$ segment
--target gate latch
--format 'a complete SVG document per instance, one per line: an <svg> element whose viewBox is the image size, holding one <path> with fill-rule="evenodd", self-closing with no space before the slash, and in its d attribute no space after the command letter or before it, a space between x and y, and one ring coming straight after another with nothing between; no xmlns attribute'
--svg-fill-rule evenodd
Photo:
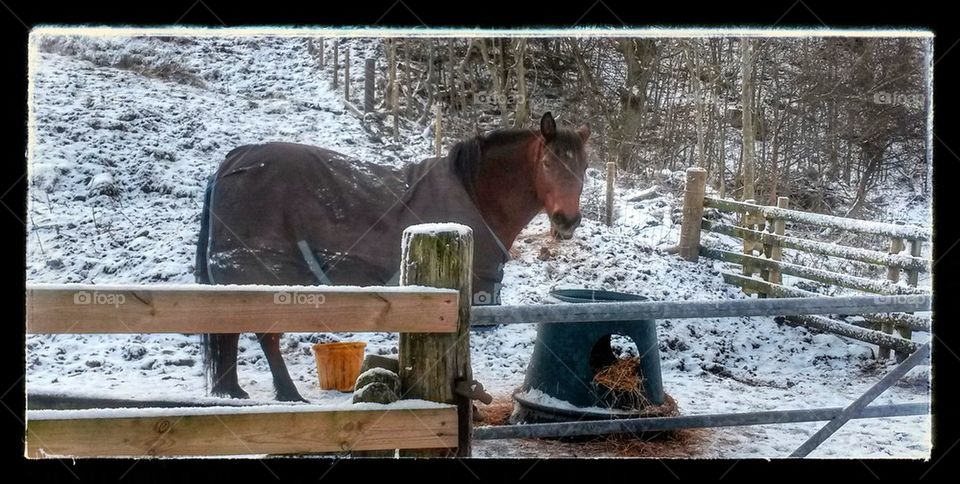
<svg viewBox="0 0 960 484"><path fill-rule="evenodd" d="M483 385L479 382L475 380L470 381L464 380L459 380L456 385L454 392L458 395L465 397L471 400L478 400L485 404L489 405L493 400L492 396L485 391Z"/></svg>

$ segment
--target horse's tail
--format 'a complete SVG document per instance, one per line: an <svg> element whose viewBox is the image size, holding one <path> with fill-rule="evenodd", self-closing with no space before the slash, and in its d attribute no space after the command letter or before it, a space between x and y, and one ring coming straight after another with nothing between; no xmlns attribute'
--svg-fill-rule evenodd
<svg viewBox="0 0 960 484"><path fill-rule="evenodd" d="M200 229L198 237L195 261L195 281L199 284L213 284L209 273L208 260L208 255L210 224L210 206L214 180L212 176L208 179L205 190L202 209L200 217Z"/></svg>
<svg viewBox="0 0 960 484"><path fill-rule="evenodd" d="M210 220L211 216L210 207L215 175L208 179L205 191L202 210L200 217L200 230L198 238L195 262L195 279L198 284L213 284L208 265L208 252L210 233ZM201 334L201 346L203 357L203 364L204 374L208 389L212 388L213 380L218 375L222 375L220 366L221 356L221 350L225 342L221 334Z"/></svg>

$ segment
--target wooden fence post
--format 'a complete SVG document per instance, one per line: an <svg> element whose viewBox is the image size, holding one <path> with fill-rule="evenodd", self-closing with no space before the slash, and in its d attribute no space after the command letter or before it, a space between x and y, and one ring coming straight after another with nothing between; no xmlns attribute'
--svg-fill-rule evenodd
<svg viewBox="0 0 960 484"><path fill-rule="evenodd" d="M899 254L904 248L904 239L895 237L891 239L889 253L892 254ZM896 284L900 278L900 268L896 266L888 266L887 279ZM878 358L890 358L891 354L891 348L886 346L879 346ZM881 324L881 331L887 334L892 334L894 329L894 322L885 322Z"/></svg>
<svg viewBox="0 0 960 484"><path fill-rule="evenodd" d="M364 112L367 113L373 112L374 108L375 73L375 59L369 58L365 60L364 107Z"/></svg>
<svg viewBox="0 0 960 484"><path fill-rule="evenodd" d="M782 261L782 248L778 245L771 245L768 250L765 245L765 252L771 260ZM779 269L773 268L768 271L767 283L781 284L782 280L782 275ZM773 223L773 230L775 235L782 236L785 234L785 221L781 219L775 219ZM778 197L777 202L777 208L789 209L789 197Z"/></svg>
<svg viewBox="0 0 960 484"><path fill-rule="evenodd" d="M909 240L910 255L914 257L921 257L922 249L922 241L914 239ZM907 281L909 286L918 287L919 272L915 269L907 269ZM902 338L907 339L912 339L912 328L901 326L898 330ZM897 361L900 362L910 355L908 354L897 351L896 356Z"/></svg>
<svg viewBox="0 0 960 484"><path fill-rule="evenodd" d="M440 103L437 103L436 106L435 129L435 155L438 159L443 156L442 149L442 107Z"/></svg>
<svg viewBox="0 0 960 484"><path fill-rule="evenodd" d="M459 440L455 455L459 457L469 457L471 453L472 423L472 403L469 398L455 393L455 387L458 381L472 382L469 339L470 313L472 298L471 280L473 255L473 236L470 227L455 224L409 226L403 233L400 286L415 285L458 289L460 294L458 328L456 333L401 333L399 339L399 358L401 383L403 398L421 399L458 405L458 424ZM453 449L401 451L401 456L451 456Z"/></svg>
<svg viewBox="0 0 960 484"><path fill-rule="evenodd" d="M390 101L389 103L393 118L393 134L394 142L399 142L399 85L397 75L397 40L392 38L389 42L388 91L387 95Z"/></svg>
<svg viewBox="0 0 960 484"><path fill-rule="evenodd" d="M339 76L339 59L338 61L339 53L339 39L333 39L333 48L332 81L332 89L335 90L338 88Z"/></svg>
<svg viewBox="0 0 960 484"><path fill-rule="evenodd" d="M344 100L350 102L350 49L347 45L344 51Z"/></svg>
<svg viewBox="0 0 960 484"><path fill-rule="evenodd" d="M698 167L691 167L686 170L687 175L684 196L682 226L678 246L678 253L683 259L693 262L698 261L700 245L701 226L703 213L706 183L706 170Z"/></svg>
<svg viewBox="0 0 960 484"><path fill-rule="evenodd" d="M606 203L605 222L607 226L613 226L614 206L614 195L615 181L617 173L617 166L615 162L606 162Z"/></svg>
<svg viewBox="0 0 960 484"><path fill-rule="evenodd" d="M320 37L319 42L318 59L321 70L324 66L325 60L324 54L325 44L325 39Z"/></svg>
<svg viewBox="0 0 960 484"><path fill-rule="evenodd" d="M755 219L757 215L755 212L747 211L742 214L740 225L749 230L755 229ZM751 235L743 237L743 244L742 253L752 257L757 242L755 237ZM746 259L742 265L742 274L747 277L752 277L754 270L753 265L746 262ZM749 199L743 203L755 204L755 200ZM744 292L751 295L754 292L745 289Z"/></svg>

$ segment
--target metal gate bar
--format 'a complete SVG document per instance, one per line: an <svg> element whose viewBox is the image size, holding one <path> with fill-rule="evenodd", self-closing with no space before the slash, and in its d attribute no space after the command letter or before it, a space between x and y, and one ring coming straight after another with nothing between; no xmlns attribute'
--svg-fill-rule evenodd
<svg viewBox="0 0 960 484"><path fill-rule="evenodd" d="M847 422L859 414L875 399L912 369L925 361L930 351L930 342L923 345L852 403L830 421L789 456L792 457L805 457L815 449Z"/></svg>
<svg viewBox="0 0 960 484"><path fill-rule="evenodd" d="M822 421L835 419L843 414L846 409L842 407L795 410L778 410L743 413L714 414L671 417L641 418L553 423L475 427L473 438L479 440L530 438L549 438L622 433L633 433L676 430L680 429L759 425ZM850 418L872 418L926 415L930 412L929 402L870 406Z"/></svg>
<svg viewBox="0 0 960 484"><path fill-rule="evenodd" d="M899 312L922 312L931 310L931 295L901 295L897 296L860 296L810 297L693 301L603 302L597 303L499 306L473 306L471 312L471 326L509 324L562 323L586 323L590 322L659 319L771 316L788 316L818 314L853 314Z"/></svg>

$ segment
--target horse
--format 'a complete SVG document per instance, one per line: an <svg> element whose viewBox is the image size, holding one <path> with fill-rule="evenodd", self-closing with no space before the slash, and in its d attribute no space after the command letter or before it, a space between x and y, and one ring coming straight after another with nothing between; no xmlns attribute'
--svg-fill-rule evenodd
<svg viewBox="0 0 960 484"><path fill-rule="evenodd" d="M591 132L587 124L575 129L559 128L549 111L541 117L539 130L513 128L495 130L455 144L444 158L432 158L398 169L364 162L327 149L291 143L272 143L242 146L231 151L206 184L194 275L200 284L345 285L389 285L397 283L402 230L411 224L432 222L459 222L474 230L474 304L496 304L509 248L526 225L541 211L548 213L552 232L559 238L571 238L581 219L579 203L587 161L586 144ZM202 336L204 372L211 395L249 399L237 381L238 334L206 334ZM291 379L280 352L280 333L257 333L273 377L277 401L305 401Z"/></svg>

